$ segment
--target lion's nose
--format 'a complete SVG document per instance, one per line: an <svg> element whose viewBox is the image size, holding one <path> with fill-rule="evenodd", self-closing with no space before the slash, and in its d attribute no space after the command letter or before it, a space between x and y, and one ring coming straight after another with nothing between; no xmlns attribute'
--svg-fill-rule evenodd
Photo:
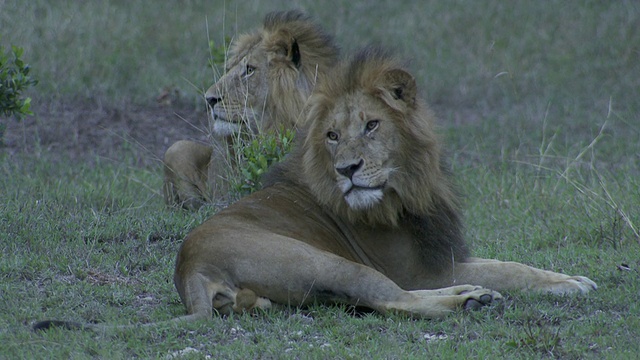
<svg viewBox="0 0 640 360"><path fill-rule="evenodd" d="M206 102L207 102L209 106L213 108L220 100L221 102L221 97L217 96L207 96L206 98Z"/></svg>
<svg viewBox="0 0 640 360"><path fill-rule="evenodd" d="M354 173L359 170L363 166L364 162L361 158L358 163L352 163L345 166L337 167L336 166L336 171L340 174L350 179L351 179Z"/></svg>

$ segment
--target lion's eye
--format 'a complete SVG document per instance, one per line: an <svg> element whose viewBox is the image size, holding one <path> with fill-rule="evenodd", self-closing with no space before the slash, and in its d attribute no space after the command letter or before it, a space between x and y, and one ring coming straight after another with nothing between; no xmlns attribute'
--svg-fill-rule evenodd
<svg viewBox="0 0 640 360"><path fill-rule="evenodd" d="M251 65L247 65L245 71L244 76L247 77L251 76L255 71L256 68L255 67Z"/></svg>
<svg viewBox="0 0 640 360"><path fill-rule="evenodd" d="M379 121L377 120L372 120L368 122L367 121L366 128L367 133L368 133L375 130L379 125Z"/></svg>
<svg viewBox="0 0 640 360"><path fill-rule="evenodd" d="M331 141L336 141L339 139L339 135L336 132L330 131L327 134L327 138Z"/></svg>

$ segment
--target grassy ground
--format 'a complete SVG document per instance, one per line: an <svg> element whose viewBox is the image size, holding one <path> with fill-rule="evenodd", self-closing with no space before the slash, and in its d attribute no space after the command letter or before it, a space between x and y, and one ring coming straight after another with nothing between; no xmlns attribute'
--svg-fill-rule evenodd
<svg viewBox="0 0 640 360"><path fill-rule="evenodd" d="M199 136L190 125L203 115L200 94L215 78L208 64L208 45L256 25L267 11L289 7L289 2L188 1L152 6L144 2L0 1L0 45L21 45L40 83L32 94L36 116L18 124L8 118L7 146L0 154L0 358L167 358L171 353L180 358L474 358L631 358L640 351L640 274L640 60L640 6L634 2L526 2L428 1L398 6L398 1L297 1L293 3L314 15L332 32L345 52L370 42L391 46L411 61L424 95L439 115L441 129L465 203L466 232L477 256L517 261L560 272L589 276L600 288L586 297L557 297L516 292L508 294L503 304L471 313L460 312L439 321L416 321L397 316L353 315L351 309L318 306L212 320L186 326L131 330L113 337L58 330L36 335L29 328L34 321L49 318L120 324L164 320L185 313L171 281L176 251L184 235L217 209L207 207L196 214L167 210L160 197L161 175L158 159L167 145L179 138ZM167 88L173 95L171 104L159 113L156 97ZM188 121L158 122L164 111L188 114Z"/></svg>

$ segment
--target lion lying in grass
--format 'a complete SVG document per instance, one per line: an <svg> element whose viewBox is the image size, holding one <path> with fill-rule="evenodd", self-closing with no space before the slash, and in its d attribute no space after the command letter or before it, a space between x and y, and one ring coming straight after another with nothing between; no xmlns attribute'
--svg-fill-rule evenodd
<svg viewBox="0 0 640 360"><path fill-rule="evenodd" d="M218 196L222 196L229 192L228 182L229 170L233 162L233 144L243 133L254 134L265 131L293 128L300 117L304 106L316 83L336 61L338 52L332 38L318 25L307 16L297 11L271 13L266 16L261 30L240 37L231 48L224 75L208 89L205 95L211 113L212 131L217 141L212 147L192 141L183 140L175 143L166 151L164 158L164 181L163 190L165 202L170 205L194 209Z"/></svg>
<svg viewBox="0 0 640 360"><path fill-rule="evenodd" d="M586 277L565 275L517 263L471 257L463 239L457 201L440 158L440 146L434 132L433 115L418 98L415 80L392 56L380 50L368 48L337 68L327 80L322 82L310 100L306 131L299 134L297 146L287 159L273 168L268 177L265 188L244 198L213 216L188 235L178 252L174 281L188 315L172 320L176 322L210 318L214 311L224 314L271 306L272 302L297 306L316 301L364 306L381 313L403 313L420 318L441 317L459 308L477 308L502 298L498 291L520 289L560 294L585 293L596 288L596 284ZM70 323L41 322L35 328L57 325L79 327Z"/></svg>
<svg viewBox="0 0 640 360"><path fill-rule="evenodd" d="M433 115L417 97L415 79L389 55L377 49L366 49L322 82L311 98L307 121L309 127L291 156L271 172L265 188L222 211L191 232L179 251L174 280L187 311L192 317L210 317L214 308L223 314L238 310L238 292L248 290L256 295L256 301L248 307L265 307L270 302L299 305L318 300L365 306L380 312L402 312L418 317L439 317L459 307L474 307L501 298L495 290L525 289L559 294L584 293L596 288L596 284L586 277L566 275L538 269L518 263L469 257L462 233L457 201L440 158L440 146L434 132Z"/></svg>

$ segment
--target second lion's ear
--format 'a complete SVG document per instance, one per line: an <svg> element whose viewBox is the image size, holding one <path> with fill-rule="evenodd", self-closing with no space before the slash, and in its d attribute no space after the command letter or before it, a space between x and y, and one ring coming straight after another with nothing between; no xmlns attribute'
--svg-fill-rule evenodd
<svg viewBox="0 0 640 360"><path fill-rule="evenodd" d="M297 69L300 65L300 61L301 59L299 47L296 39L292 37L292 41L289 45L287 53L287 56L289 59L295 66Z"/></svg>

